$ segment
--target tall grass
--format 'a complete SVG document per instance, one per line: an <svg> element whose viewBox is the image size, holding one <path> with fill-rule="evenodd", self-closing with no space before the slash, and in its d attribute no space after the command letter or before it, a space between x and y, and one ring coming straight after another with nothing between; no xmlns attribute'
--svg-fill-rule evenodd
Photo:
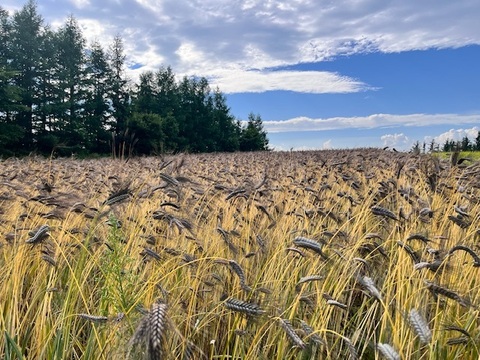
<svg viewBox="0 0 480 360"><path fill-rule="evenodd" d="M474 359L479 357L480 326L478 322L480 294L478 267L472 256L461 247L449 254L449 250L458 244L478 253L480 201L480 164L453 166L448 160L370 149L350 151L189 155L160 158L78 160L33 158L4 160L1 164L0 209L1 213L0 282L0 357L7 359L110 359L114 358L219 359L321 359L331 358ZM407 250L417 252L417 264Z"/></svg>

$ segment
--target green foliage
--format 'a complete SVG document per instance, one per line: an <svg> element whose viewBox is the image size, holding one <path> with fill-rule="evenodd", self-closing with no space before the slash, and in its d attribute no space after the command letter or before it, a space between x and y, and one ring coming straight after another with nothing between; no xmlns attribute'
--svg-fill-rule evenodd
<svg viewBox="0 0 480 360"><path fill-rule="evenodd" d="M159 150L163 148L163 144L165 140L164 127L164 122L161 116L157 114L147 113L133 113L127 122L127 128L134 134L136 138L141 139L136 145L135 150L138 154L148 154L153 149Z"/></svg>
<svg viewBox="0 0 480 360"><path fill-rule="evenodd" d="M268 140L265 132L263 128L263 123L260 115L254 115L253 113L249 113L248 122L245 128L242 129L240 140L240 149L243 151L268 150Z"/></svg>
<svg viewBox="0 0 480 360"><path fill-rule="evenodd" d="M449 139L447 139L441 148L443 152L460 151L480 151L480 131L479 131L474 141L471 141L466 135L460 141L456 141Z"/></svg>
<svg viewBox="0 0 480 360"><path fill-rule="evenodd" d="M58 155L68 156L74 153L85 157L90 154L139 155L167 152L196 152L245 151L268 150L268 141L260 116L251 114L245 127L233 117L226 103L226 98L218 89L212 90L206 78L186 77L177 82L171 67L162 67L155 72L146 72L140 75L138 84L131 85L126 76L126 58L123 41L119 36L115 37L110 47L105 51L97 41L88 46L76 19L71 15L58 30L52 30L38 13L36 1L30 0L22 9L9 16L8 12L0 8L0 127L3 131L0 137L0 153L9 155L36 152L49 155L55 148Z"/></svg>
<svg viewBox="0 0 480 360"><path fill-rule="evenodd" d="M11 337L7 331L4 332L5 336L5 351L4 349L5 356L5 360L10 359L24 359L24 357L21 350L18 345L15 339Z"/></svg>
<svg viewBox="0 0 480 360"><path fill-rule="evenodd" d="M125 252L125 239L122 233L118 219L114 215L110 215L108 222L111 227L107 241L107 248L103 254L101 261L102 265L102 277L101 281L103 281L101 301L101 310L102 314L119 313L127 312L135 303L135 299L129 295L134 293L135 284L139 282L132 269L135 264L135 259L131 258L129 253Z"/></svg>
<svg viewBox="0 0 480 360"><path fill-rule="evenodd" d="M23 137L24 131L19 125L15 124L4 123L0 122L0 154L10 156L15 154L15 147L20 141Z"/></svg>

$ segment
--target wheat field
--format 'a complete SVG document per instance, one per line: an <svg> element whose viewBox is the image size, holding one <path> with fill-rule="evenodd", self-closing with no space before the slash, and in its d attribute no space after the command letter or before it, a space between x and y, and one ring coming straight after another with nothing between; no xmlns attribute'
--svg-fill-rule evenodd
<svg viewBox="0 0 480 360"><path fill-rule="evenodd" d="M0 161L0 359L452 359L478 359L480 352L480 257L480 163L454 158L449 160L377 149L179 155L158 157L82 160L32 157Z"/></svg>

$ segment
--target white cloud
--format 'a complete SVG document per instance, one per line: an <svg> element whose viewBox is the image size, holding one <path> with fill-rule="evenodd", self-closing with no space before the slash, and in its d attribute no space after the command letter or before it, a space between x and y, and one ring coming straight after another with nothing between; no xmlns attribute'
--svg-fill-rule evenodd
<svg viewBox="0 0 480 360"><path fill-rule="evenodd" d="M434 115L424 114L396 115L390 114L376 114L364 117L338 117L323 119L314 119L306 117L299 117L282 121L263 121L264 127L267 131L272 133L281 132L304 131L338 130L341 129L363 129L384 128L402 126L414 127L453 124L476 124L480 123L480 115L435 114Z"/></svg>
<svg viewBox="0 0 480 360"><path fill-rule="evenodd" d="M86 7L90 5L90 1L88 0L71 0L72 3L79 9Z"/></svg>
<svg viewBox="0 0 480 360"><path fill-rule="evenodd" d="M176 74L205 76L218 75L218 70L232 70L224 78L218 77L218 83L227 84L237 73L239 78L247 74L243 83L239 81L231 82L228 86L228 92L251 91L259 86L259 77L253 75L252 71L327 59L335 56L375 51L396 52L418 49L458 47L470 44L480 44L480 33L477 29L480 12L480 2L471 0L444 1L436 3L408 0L394 2L379 0L343 0L324 2L309 0L230 1L216 0L194 0L190 1L166 0L115 0L96 2L85 0L55 1L43 0L38 9L48 24L62 23L69 14L74 14L81 24L89 41L106 38L110 39L119 34L124 40L129 62L138 64L144 58L145 71L160 62L171 66ZM296 76L276 75L272 72L259 72L269 85L264 86L304 92L317 92L319 86L307 81L304 88L299 80L306 74ZM324 78L326 91L339 89L336 82L341 75L334 74ZM2 6L9 10L19 8L19 0L4 0ZM283 83L278 81L279 76L283 78ZM348 84L355 80L347 79Z"/></svg>
<svg viewBox="0 0 480 360"><path fill-rule="evenodd" d="M392 147L397 146L403 147L407 145L410 141L408 137L402 133L398 133L393 134L386 134L380 137L383 142L383 145L386 146Z"/></svg>
<svg viewBox="0 0 480 360"><path fill-rule="evenodd" d="M448 131L434 137L428 136L425 137L424 140L426 143L430 143L434 139L435 143L440 145L445 144L447 140L452 141L460 141L466 136L473 142L477 136L480 129L478 126L474 126L474 127L466 129L451 129Z"/></svg>
<svg viewBox="0 0 480 360"><path fill-rule="evenodd" d="M345 93L362 91L368 88L366 84L351 78L330 72L318 71L257 71L227 70L220 72L216 72L211 79L211 85L219 87L224 93L251 92L263 92L273 90L283 90L307 93Z"/></svg>
<svg viewBox="0 0 480 360"><path fill-rule="evenodd" d="M106 50L113 40L113 36L109 36L111 35L113 29L107 24L105 24L98 20L94 19L77 19L78 24L81 30L84 37L91 43L94 41L98 41L102 47ZM64 20L53 23L52 26L56 29L64 25Z"/></svg>

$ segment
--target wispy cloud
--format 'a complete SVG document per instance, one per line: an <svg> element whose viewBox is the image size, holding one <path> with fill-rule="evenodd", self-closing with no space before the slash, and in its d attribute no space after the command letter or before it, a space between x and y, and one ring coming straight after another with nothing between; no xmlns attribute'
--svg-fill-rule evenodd
<svg viewBox="0 0 480 360"><path fill-rule="evenodd" d="M369 89L368 85L354 79L331 72L314 71L243 71L229 71L217 72L211 79L212 86L218 86L224 93L255 92L262 92L276 90L282 90L307 93L345 93L356 92Z"/></svg>
<svg viewBox="0 0 480 360"><path fill-rule="evenodd" d="M283 121L264 121L264 126L267 131L272 133L279 132L312 131L350 129L365 129L382 128L402 126L413 127L452 124L476 124L480 123L480 115L435 114L434 115L422 114L399 115L387 114L375 114L364 117L336 117L324 119L314 119L306 117L299 117Z"/></svg>

